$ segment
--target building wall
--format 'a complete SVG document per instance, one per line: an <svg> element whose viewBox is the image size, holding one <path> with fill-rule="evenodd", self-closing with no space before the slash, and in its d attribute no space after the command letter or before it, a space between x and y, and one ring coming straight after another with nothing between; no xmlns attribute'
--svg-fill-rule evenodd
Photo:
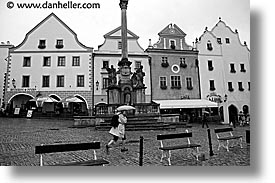
<svg viewBox="0 0 275 183"><path fill-rule="evenodd" d="M120 26L109 33L104 35L105 39L104 43L99 47L99 49L94 51L94 79L93 83L95 87L94 90L94 100L95 100L94 104L102 103L108 103L107 98L107 90L103 88L103 78L108 78L108 73L106 69L107 68L103 68L103 61L108 61L110 68L112 64L118 72L118 63L121 59L121 49L118 48L118 42L121 41L121 31ZM144 82L146 88L145 93L146 98L146 102L150 102L151 100L150 74L150 68L148 58L148 54L144 52L143 48L139 45L138 40L139 37L135 35L135 34L128 30L127 39L128 53L129 61L132 61L131 68L131 72L133 73L137 70L135 62L140 62L143 67L143 72L145 73ZM98 89L96 86L97 80L99 84ZM117 76L117 82L119 79Z"/></svg>
<svg viewBox="0 0 275 183"><path fill-rule="evenodd" d="M214 80L216 89L214 92L222 97L223 101L220 105L224 108L225 123L229 123L229 114L228 107L233 104L237 109L238 112L243 111L243 106L246 105L250 108L250 90L248 86L248 82L250 82L250 52L246 45L241 43L239 37L238 32L233 30L222 21L220 20L210 31L206 30L200 38L196 45L199 52L200 71L202 98L206 97L212 91L209 91L209 85L205 84L210 79ZM209 71L207 64L208 60L212 60L214 69L213 71ZM212 42L213 50L211 51L207 50L206 47L208 41ZM228 82L232 82L234 91L229 91ZM238 86L238 82L242 82L243 87L244 91L240 91ZM235 73L232 74L230 64L234 64L235 69ZM241 72L241 68L240 64L244 64L245 72ZM221 41L221 44L216 41L219 37ZM227 44L226 39L230 40Z"/></svg>
<svg viewBox="0 0 275 183"><path fill-rule="evenodd" d="M198 69L196 66L196 59L198 58L196 54L173 53L169 53L166 49L156 53L150 50L148 50L149 55L152 59L151 63L152 91L152 96L153 100L162 100L181 99L185 98L196 99L200 99L200 92ZM181 80L181 88L179 89L171 87L171 76L180 76ZM160 86L160 77L164 77L163 76L167 78L167 88L163 90ZM187 89L186 77L192 77L192 83L193 89ZM168 67L162 67L161 63L162 57L168 57L168 61L169 65ZM185 58L187 66L186 68L180 67L180 58ZM179 70L175 72L175 69L173 72L173 67L176 66Z"/></svg>
<svg viewBox="0 0 275 183"><path fill-rule="evenodd" d="M152 46L146 50L151 58L151 75L152 79L151 83L152 91L152 99L158 100L185 99L200 99L200 94L199 71L197 66L198 52L192 49L192 47L186 44L185 39L186 34L177 26L172 24L168 24L159 34L159 41ZM171 76L180 76L180 88L172 88L171 80ZM166 77L167 87L163 88L160 87L160 77ZM188 89L186 79L188 77L192 78L192 89ZM162 67L162 61L163 63L162 57L166 57L169 65L168 67ZM187 67L185 68L180 66L181 61L185 60ZM175 47L173 49L171 46L171 39L174 43Z"/></svg>
<svg viewBox="0 0 275 183"><path fill-rule="evenodd" d="M51 14L27 34L23 42L16 47L10 50L10 54L11 56L9 64L9 78L7 101L9 101L17 93L35 94L39 93L45 96L52 94L62 97L60 99L73 95L77 95L82 96L87 103L88 108L92 108L93 104L92 89L93 91L92 78L92 49L83 45L78 41L75 33L55 15ZM64 75L64 87L57 87L57 75ZM77 87L77 75L84 75L84 87ZM28 75L30 78L29 87L22 87L23 78L22 80L23 75ZM49 87L42 87L42 76L50 76ZM73 56L78 56L80 59L80 66L72 66L72 60ZM31 57L31 63L29 67L24 67L23 64L24 57ZM65 57L65 66L58 66L57 61L59 56ZM51 57L50 66L43 66L43 57ZM38 48L39 42L41 39L46 40L46 47L43 49ZM62 48L56 48L56 43L57 39L62 39L64 47ZM15 80L15 88L13 85L12 80Z"/></svg>

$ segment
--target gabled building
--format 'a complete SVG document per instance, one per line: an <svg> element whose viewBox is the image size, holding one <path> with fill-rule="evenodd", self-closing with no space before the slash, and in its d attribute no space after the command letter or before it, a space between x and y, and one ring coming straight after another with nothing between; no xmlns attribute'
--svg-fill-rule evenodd
<svg viewBox="0 0 275 183"><path fill-rule="evenodd" d="M53 13L48 16L27 33L22 43L15 47L10 49L9 55L10 59L8 65L8 81L6 98L5 102L9 105L9 109L20 108L24 111L27 107L27 103L30 99L34 99L39 96L47 97L49 96L58 101L61 101L68 97L76 97L81 100L80 104L78 105L65 106L70 113L74 115L82 114L86 114L92 109L93 99L92 93L93 87L91 71L92 67L92 56L93 48L87 47L80 43L75 32L71 29L60 19ZM45 111L56 112L56 106L45 109Z"/></svg>
<svg viewBox="0 0 275 183"><path fill-rule="evenodd" d="M201 100L198 59L198 51L193 47L188 45L185 40L186 35L176 24L170 24L163 29L163 30L159 32L159 41L153 45L151 45L145 50L149 54L151 67L150 71L151 75L152 100L160 104L161 113L176 113L181 115L184 120L191 118L192 121L194 116L201 116L201 107L216 107L210 102L205 100ZM188 105L187 103L191 104L192 103L196 105Z"/></svg>
<svg viewBox="0 0 275 183"><path fill-rule="evenodd" d="M94 50L93 58L94 66L93 72L94 78L93 85L94 83L94 99L95 105L102 103L108 104L111 103L115 103L116 99L111 99L106 95L108 95L108 87L113 84L116 84L119 80L119 74L116 75L116 82L114 83L110 79L108 71L111 69L115 69L116 73L118 73L119 68L118 64L121 59L122 55L121 25L115 29L104 35L105 40L103 44L98 47L98 50ZM139 37L135 34L129 30L127 30L128 60L132 62L131 67L131 75L137 71L141 69L144 75L145 94L145 98L141 100L145 103L149 103L151 100L150 75L150 70L148 58L148 54L144 53L144 49L139 45L138 41ZM132 95L134 91L127 91L129 92L127 95L131 96L128 102L135 103L136 99L132 98L136 95ZM113 101L107 101L111 100Z"/></svg>
<svg viewBox="0 0 275 183"><path fill-rule="evenodd" d="M250 104L250 51L245 42L242 44L237 30L233 31L225 22L219 19L219 22L209 31L207 27L203 34L196 41L196 47L199 52L200 82L201 80L201 97L207 99L217 102L219 106L219 115L221 116L225 123L229 123L229 121L236 120L241 111L246 114L249 114Z"/></svg>

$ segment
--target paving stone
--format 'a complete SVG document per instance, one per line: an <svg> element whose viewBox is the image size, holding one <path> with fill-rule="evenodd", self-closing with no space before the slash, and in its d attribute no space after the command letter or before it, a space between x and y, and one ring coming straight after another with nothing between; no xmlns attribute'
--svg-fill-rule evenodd
<svg viewBox="0 0 275 183"><path fill-rule="evenodd" d="M100 150L96 150L98 158L104 158L110 162L107 166L139 166L139 140L142 135L144 139L143 166L167 166L167 161L160 163L161 151L158 149L160 144L156 139L157 134L185 132L186 128L179 128L174 131L127 131L126 125L126 133L127 137L126 146L130 151L121 153L121 142L112 148L109 155L106 155L105 146L112 137L107 131L96 131L93 127L85 128L70 128L74 122L69 120L55 120L27 119L19 118L15 119L9 118L0 118L0 166L39 166L39 155L34 155L34 147L41 144L68 143L75 143L96 141L100 141L102 146ZM215 155L209 157L209 150L207 134L207 129L198 124L192 124L193 127L188 132L193 132L193 136L191 140L202 145L199 152L205 154L206 161L196 161L194 157L190 156L187 150L176 150L172 152L171 162L173 166L250 166L250 147L245 142L245 131L250 127L238 127L234 128L234 132L238 135L243 135L243 148L236 146L232 147L228 153L224 148L217 152L218 143L215 135L213 129L217 127L221 127L221 125L210 124L213 151ZM93 150L70 152L48 154L43 156L45 165L51 165L76 161L84 161L93 158ZM178 140L170 143L176 144Z"/></svg>

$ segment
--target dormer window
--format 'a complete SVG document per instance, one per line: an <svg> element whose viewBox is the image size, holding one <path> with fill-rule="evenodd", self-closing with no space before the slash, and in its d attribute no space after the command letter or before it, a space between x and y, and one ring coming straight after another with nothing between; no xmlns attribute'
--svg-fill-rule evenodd
<svg viewBox="0 0 275 183"><path fill-rule="evenodd" d="M62 39L58 39L56 42L56 48L59 49L63 48L64 47L63 42L63 40Z"/></svg>
<svg viewBox="0 0 275 183"><path fill-rule="evenodd" d="M226 44L230 44L230 39L229 38L225 38Z"/></svg>
<svg viewBox="0 0 275 183"><path fill-rule="evenodd" d="M222 44L221 38L217 38L217 42L220 44Z"/></svg>
<svg viewBox="0 0 275 183"><path fill-rule="evenodd" d="M39 40L39 44L38 47L39 49L43 49L46 48L46 40Z"/></svg>
<svg viewBox="0 0 275 183"><path fill-rule="evenodd" d="M213 49L212 44L209 40L207 43L207 49L210 51L214 50Z"/></svg>
<svg viewBox="0 0 275 183"><path fill-rule="evenodd" d="M175 49L176 48L175 44L176 46L175 41L176 40L170 40L170 47L171 49Z"/></svg>

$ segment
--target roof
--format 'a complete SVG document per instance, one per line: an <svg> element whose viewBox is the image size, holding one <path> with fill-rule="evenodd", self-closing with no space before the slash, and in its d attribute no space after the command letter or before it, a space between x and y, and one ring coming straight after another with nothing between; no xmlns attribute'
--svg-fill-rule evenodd
<svg viewBox="0 0 275 183"><path fill-rule="evenodd" d="M187 100L152 100L155 102L159 104L160 104L160 109L168 109L185 108L205 108L218 107L217 104L217 103L209 101L210 100L200 99L189 99Z"/></svg>

